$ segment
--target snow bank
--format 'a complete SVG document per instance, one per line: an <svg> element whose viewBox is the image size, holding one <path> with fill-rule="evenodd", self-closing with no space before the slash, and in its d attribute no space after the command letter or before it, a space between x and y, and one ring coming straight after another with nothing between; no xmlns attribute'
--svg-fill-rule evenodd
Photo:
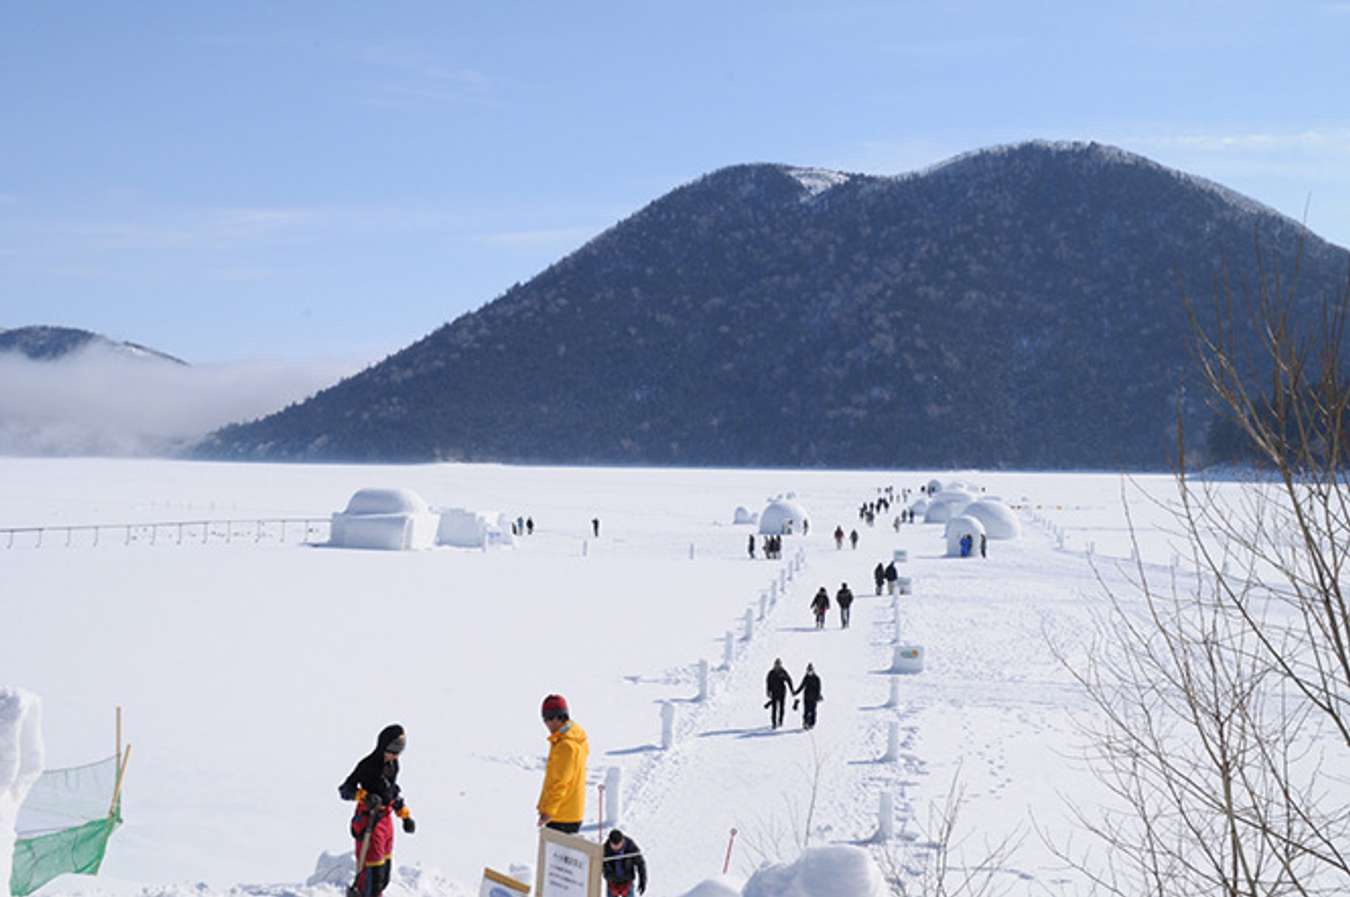
<svg viewBox="0 0 1350 897"><path fill-rule="evenodd" d="M770 502L759 518L759 533L767 535L777 535L789 533L800 534L808 517L807 511L795 501L784 499L777 499Z"/></svg>
<svg viewBox="0 0 1350 897"><path fill-rule="evenodd" d="M41 704L36 696L16 688L0 687L0 880L7 888L11 879L16 822L19 811L29 791L43 770L44 752L41 731Z"/></svg>
<svg viewBox="0 0 1350 897"><path fill-rule="evenodd" d="M882 897L886 892L884 879L870 854L862 848L844 845L809 848L794 863L766 866L756 872L745 886L742 897Z"/></svg>
<svg viewBox="0 0 1350 897"><path fill-rule="evenodd" d="M736 506L733 516L733 525L753 525L757 523L759 515L752 512L747 508L743 506Z"/></svg>
<svg viewBox="0 0 1350 897"><path fill-rule="evenodd" d="M364 488L357 491L350 500L345 511L332 514L330 545L337 547L394 550L430 549L435 543L440 520L419 495L409 490Z"/></svg>
<svg viewBox="0 0 1350 897"><path fill-rule="evenodd" d="M720 877L705 880L697 885L691 890L679 896L681 897L741 897L743 885L740 881L730 876L718 876Z"/></svg>

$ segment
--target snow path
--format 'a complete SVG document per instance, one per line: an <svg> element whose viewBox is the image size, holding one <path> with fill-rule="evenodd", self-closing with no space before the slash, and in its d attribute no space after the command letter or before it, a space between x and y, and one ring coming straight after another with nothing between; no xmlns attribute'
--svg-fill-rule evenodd
<svg viewBox="0 0 1350 897"><path fill-rule="evenodd" d="M907 525L898 534L880 526L862 529L859 550L836 550L828 535L788 541L787 555L803 546L808 561L752 642L739 642L736 662L708 703L681 706L676 745L638 774L626 793L624 827L642 842L660 846L660 855L685 858L685 865L656 871L659 894L677 894L720 872L731 827L739 829L730 871L746 876L763 862L794 858L805 838L814 762L821 760L820 785L811 822L810 843L867 844L912 872L921 867L928 848L923 836L932 811L958 776L970 802L964 813L995 839L1024 828L1031 805L1042 819L1061 803L1054 791L1075 775L1060 769L1054 787L1046 783L1046 757L1070 745L1073 710L1081 708L1081 696L1051 654L1046 636L1080 635L1096 584L1083 556L1055 550L1045 535L1033 529L1016 545L992 543L988 561L943 558L939 528ZM900 678L900 706L887 709L895 618L891 597L874 595L870 569L897 548L907 548L910 559L899 571L915 578L915 595L900 597L905 638L926 645L927 672ZM804 732L791 709L783 729L772 731L764 708L764 676L779 656L795 680L814 662L825 695L814 732ZM857 597L850 630L840 630L838 608L832 607L825 632L816 631L807 605L822 584L832 596L847 581ZM1007 874L1032 886L1058 883L1053 861L1035 844ZM896 840L876 845L879 796L885 791L894 796ZM1058 608L1045 611L1047 569L1068 585ZM889 721L900 723L898 761L884 762Z"/></svg>

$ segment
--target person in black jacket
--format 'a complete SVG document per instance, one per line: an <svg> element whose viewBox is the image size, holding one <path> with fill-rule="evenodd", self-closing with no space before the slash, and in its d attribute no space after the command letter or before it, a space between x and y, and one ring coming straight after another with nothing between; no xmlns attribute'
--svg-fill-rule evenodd
<svg viewBox="0 0 1350 897"><path fill-rule="evenodd" d="M878 597L882 594L882 590L885 579L885 568L882 563L878 562L873 572L875 587L875 593Z"/></svg>
<svg viewBox="0 0 1350 897"><path fill-rule="evenodd" d="M887 565L884 571L884 578L887 584L888 594L894 595L896 593L898 580L898 571L894 561L890 561Z"/></svg>
<svg viewBox="0 0 1350 897"><path fill-rule="evenodd" d="M801 694L802 710L802 724L805 731L814 728L816 721L817 704L823 700L820 680L814 669L813 664L808 663L803 677L800 684L793 694Z"/></svg>
<svg viewBox="0 0 1350 897"><path fill-rule="evenodd" d="M639 895L644 894L647 884L647 868L640 849L635 841L616 828L610 832L603 849L602 874L606 882L609 897L632 897L634 881Z"/></svg>
<svg viewBox="0 0 1350 897"><path fill-rule="evenodd" d="M842 583L840 588L836 595L836 601L839 606L841 615L841 628L849 628L850 618L850 609L854 599L854 595L848 587L846 583Z"/></svg>
<svg viewBox="0 0 1350 897"><path fill-rule="evenodd" d="M826 589L822 586L814 596L810 606L814 614L816 629L823 629L825 625L825 618L830 606L830 601Z"/></svg>
<svg viewBox="0 0 1350 897"><path fill-rule="evenodd" d="M363 758L339 787L339 796L345 800L354 800L358 803L351 822L350 832L355 840L358 866L355 882L348 892L353 897L378 897L389 884L392 867L393 832L392 813L400 816L405 833L413 834L415 825L397 782L400 767L398 758L406 746L406 734L402 725L392 724L382 729L377 738L376 749ZM366 850L362 856L363 842Z"/></svg>
<svg viewBox="0 0 1350 897"><path fill-rule="evenodd" d="M773 666L766 678L766 692L769 699L765 706L771 710L771 728L776 729L781 727L786 707L786 700L788 692L793 690L793 683L790 676L783 667L781 659L775 659Z"/></svg>

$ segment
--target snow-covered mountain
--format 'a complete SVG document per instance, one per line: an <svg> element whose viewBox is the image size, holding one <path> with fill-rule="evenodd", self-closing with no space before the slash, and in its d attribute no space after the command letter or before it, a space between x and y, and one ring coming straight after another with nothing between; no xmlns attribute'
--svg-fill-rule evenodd
<svg viewBox="0 0 1350 897"><path fill-rule="evenodd" d="M1216 184L1100 144L1035 142L975 152L912 175L877 177L782 165L743 165L718 170L663 196L529 281L309 401L258 421L221 430L199 447L206 456L261 459L392 460L460 459L697 465L883 466L952 463L1040 467L1166 467L1172 457L1178 397L1190 432L1202 434L1211 414L1194 390L1181 388L1194 373L1181 285L1206 300L1221 270L1241 289L1256 275L1253 236L1259 236L1267 268L1298 269L1308 322L1319 299L1344 288L1350 254L1323 241L1290 219Z"/></svg>
<svg viewBox="0 0 1350 897"><path fill-rule="evenodd" d="M0 330L0 352L16 352L31 360L52 361L63 359L76 352L91 348L103 349L124 357L165 362L186 366L187 362L168 354L134 342L113 340L101 334L81 329L55 326L35 325Z"/></svg>

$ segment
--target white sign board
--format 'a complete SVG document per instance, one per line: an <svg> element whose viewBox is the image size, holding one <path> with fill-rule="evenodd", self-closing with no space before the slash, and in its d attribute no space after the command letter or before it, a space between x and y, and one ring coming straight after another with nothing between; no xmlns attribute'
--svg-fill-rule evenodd
<svg viewBox="0 0 1350 897"><path fill-rule="evenodd" d="M546 829L540 829L540 837L536 897L599 897L603 856L601 845L583 838Z"/></svg>

